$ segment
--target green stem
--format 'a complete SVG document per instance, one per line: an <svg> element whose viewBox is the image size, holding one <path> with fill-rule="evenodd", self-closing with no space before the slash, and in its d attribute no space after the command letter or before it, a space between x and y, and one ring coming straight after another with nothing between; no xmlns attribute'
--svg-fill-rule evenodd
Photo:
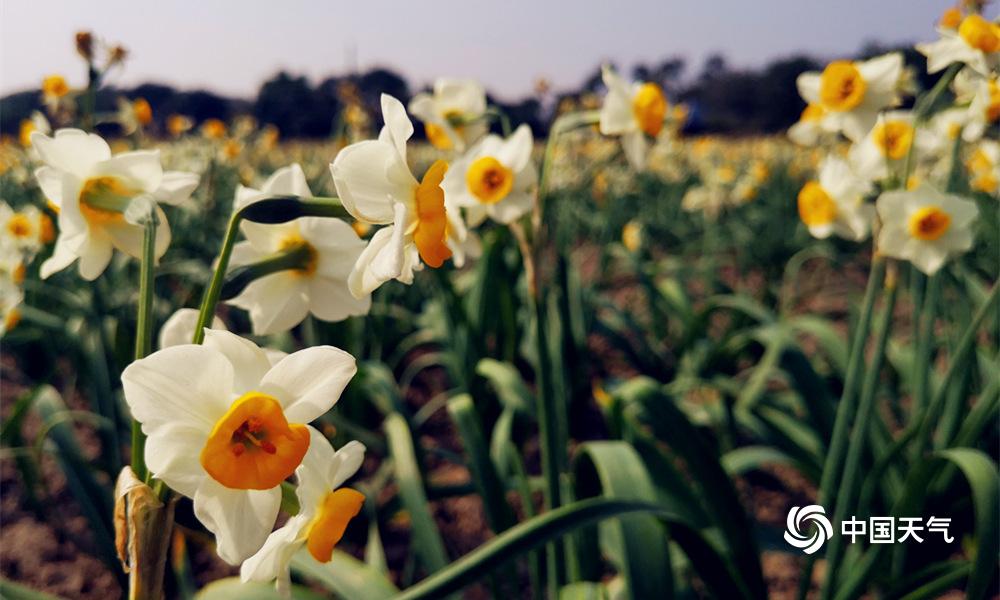
<svg viewBox="0 0 1000 600"><path fill-rule="evenodd" d="M928 278L927 289L920 317L920 325L913 364L912 380L914 384L913 394L916 411L918 415L925 410L928 402L930 373L932 369L932 345L933 329L936 316L938 300L940 294L941 276L935 275Z"/></svg>
<svg viewBox="0 0 1000 600"><path fill-rule="evenodd" d="M300 244L251 264L240 266L229 272L224 281L220 294L220 300L228 300L237 296L252 282L271 274L288 270L301 270L307 268L310 262L315 256L315 250L305 244Z"/></svg>
<svg viewBox="0 0 1000 600"><path fill-rule="evenodd" d="M838 405L830 444L822 473L819 491L819 504L829 510L835 494L834 484L841 471L841 463L846 450L848 430L855 408L856 395L855 390L863 362L865 345L871 324L871 315L877 291L881 285L885 269L885 259L880 256L875 256L869 276L858 324L854 331L841 400ZM800 582L799 597L804 598L811 580L816 557L812 554L806 562Z"/></svg>
<svg viewBox="0 0 1000 600"><path fill-rule="evenodd" d="M158 219L154 206L145 220L140 275L139 299L134 358L139 361L150 353L153 321L152 310L154 292L153 287L154 281L156 233ZM131 464L136 476L149 484L150 476L144 460L144 452L145 436L138 421L132 420L132 432Z"/></svg>
<svg viewBox="0 0 1000 600"><path fill-rule="evenodd" d="M841 493L835 508L833 522L842 524L853 505L856 495L855 490L859 481L859 473L870 421L874 412L876 392L887 343L898 290L894 275L890 274L886 279L886 298L875 326L875 349L862 386L861 396L850 440L844 471L844 476L839 489ZM833 535L826 553L827 561L826 577L822 597L829 598L836 580L844 540L843 536Z"/></svg>

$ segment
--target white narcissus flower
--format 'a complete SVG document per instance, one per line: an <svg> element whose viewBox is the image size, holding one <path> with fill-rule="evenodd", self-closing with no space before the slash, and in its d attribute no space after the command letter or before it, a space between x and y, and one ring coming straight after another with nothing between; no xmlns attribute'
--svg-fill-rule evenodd
<svg viewBox="0 0 1000 600"><path fill-rule="evenodd" d="M818 181L808 181L800 191L797 198L798 210L801 219L813 236L822 239L834 234L849 240L858 241L865 239L870 233L875 214L875 208L865 202L865 196L870 190L870 184L856 175L846 161L834 156L828 156L820 166Z"/></svg>
<svg viewBox="0 0 1000 600"><path fill-rule="evenodd" d="M350 145L339 152L330 168L338 194L346 210L359 221L371 224L390 224L375 233L356 263L348 279L349 288L356 297L362 297L391 279L412 284L414 270L421 268L421 261L435 269L453 254L448 245L448 219L441 183L448 168L447 162L439 160L432 164L419 183L412 173L406 161L406 141L413 135L413 127L401 103L391 96L383 94L381 98L383 116L385 123L377 140L369 140Z"/></svg>
<svg viewBox="0 0 1000 600"><path fill-rule="evenodd" d="M51 221L48 216L37 207L29 205L16 212L5 202L0 200L0 240L0 246L11 249L31 258L46 243L50 242L53 234Z"/></svg>
<svg viewBox="0 0 1000 600"><path fill-rule="evenodd" d="M311 347L286 356L272 366L267 354L253 343L226 331L206 329L204 345L169 346L133 363L122 373L123 392L132 414L146 435L145 458L151 473L179 493L193 499L195 515L216 537L218 555L231 564L238 564L260 549L273 527L281 502L280 484L296 471L311 444L311 427L306 425L331 409L357 370L353 356L332 346Z"/></svg>
<svg viewBox="0 0 1000 600"><path fill-rule="evenodd" d="M853 145L849 153L849 158L857 174L862 178L873 181L886 179L892 172L900 173L906 158L911 152L912 147L915 156L928 151L934 144L926 128L915 128L914 117L910 111L889 111L879 115L877 123L865 137Z"/></svg>
<svg viewBox="0 0 1000 600"><path fill-rule="evenodd" d="M917 44L916 49L927 58L927 69L930 74L944 69L953 63L962 63L983 76L988 76L997 69L1000 58L1000 25L990 21L977 14L970 14L964 17L956 30L943 27L939 28L940 37L936 42Z"/></svg>
<svg viewBox="0 0 1000 600"><path fill-rule="evenodd" d="M891 191L882 193L875 204L882 224L877 243L878 252L886 256L909 261L925 274L934 275L948 259L969 250L973 243L972 225L978 215L978 209L974 202L952 195L943 193L928 185L923 184L913 191Z"/></svg>
<svg viewBox="0 0 1000 600"><path fill-rule="evenodd" d="M808 104L801 114L799 120L788 129L788 136L794 143L804 146L815 146L825 132L822 124L822 118L825 114L825 110L820 104Z"/></svg>
<svg viewBox="0 0 1000 600"><path fill-rule="evenodd" d="M652 82L628 84L610 66L605 65L602 70L602 78L608 92L601 110L599 128L602 135L620 135L623 150L630 165L636 170L645 170L646 159L650 144L647 138L656 138L662 130L667 111L668 104L662 89Z"/></svg>
<svg viewBox="0 0 1000 600"><path fill-rule="evenodd" d="M477 81L442 78L435 81L433 93L419 93L410 101L409 111L424 123L426 136L433 146L441 150L454 150L460 153L488 132L488 125L484 117L487 107L485 91Z"/></svg>
<svg viewBox="0 0 1000 600"><path fill-rule="evenodd" d="M974 83L972 97L968 109L968 121L962 132L963 139L967 142L973 142L982 138L987 129L996 125L1000 117L1000 85L995 75L989 78L977 78Z"/></svg>
<svg viewBox="0 0 1000 600"><path fill-rule="evenodd" d="M1000 143L994 140L981 140L969 156L966 163L971 177L970 184L973 190L992 194L996 194L1000 188Z"/></svg>
<svg viewBox="0 0 1000 600"><path fill-rule="evenodd" d="M447 204L465 208L471 226L478 226L487 216L502 224L510 224L532 210L534 202L537 174L531 159L533 139L530 127L522 125L506 140L496 135L489 135L451 166L442 183Z"/></svg>
<svg viewBox="0 0 1000 600"><path fill-rule="evenodd" d="M160 349L168 347L192 343L193 336L199 317L199 310L191 308L181 308L174 312L161 327L158 338L158 345ZM214 316L210 328L218 330L226 330L226 326L219 317Z"/></svg>
<svg viewBox="0 0 1000 600"><path fill-rule="evenodd" d="M358 470L363 462L365 447L354 440L335 452L329 442L314 430L310 448L296 474L297 484L296 493L300 509L298 514L290 518L285 525L272 533L258 552L244 562L241 568L241 579L245 582L255 581L264 582L276 581L279 591L287 591L290 585L289 563L296 552L305 546L314 559L322 563L330 562L334 548L341 538L350 520L359 513L366 497L360 492L340 486Z"/></svg>
<svg viewBox="0 0 1000 600"><path fill-rule="evenodd" d="M42 190L53 209L58 212L59 234L53 254L41 267L42 279L64 268L79 258L79 272L84 279L93 280L103 272L116 248L134 257L141 257L144 227L128 221L123 213L130 202L139 197L148 197L158 202L176 204L184 201L193 189L197 176L189 174L177 177L185 181L184 185L173 185L177 181L164 177L158 151L132 151L112 156L108 144L99 136L74 129L61 129L52 138L35 131L31 137L32 145L45 165L36 170L35 175ZM159 223L157 230L155 255L157 259L166 251L170 240L169 226L162 210L156 207Z"/></svg>
<svg viewBox="0 0 1000 600"><path fill-rule="evenodd" d="M255 263L281 252L302 249L310 257L304 267L270 274L253 281L235 298L227 302L249 311L255 335L263 335L287 331L299 323L309 314L326 321L340 321L349 317L367 314L371 304L370 295L352 296L347 282L353 266L365 248L365 244L350 225L339 219L320 217L303 217L283 224L260 224L243 220L241 229L248 240L234 246L231 262L233 267ZM264 183L260 190L238 186L234 203L234 210L275 195L311 196L304 173L298 163L278 170Z"/></svg>
<svg viewBox="0 0 1000 600"><path fill-rule="evenodd" d="M880 110L898 103L897 86L903 72L903 59L900 53L891 53L864 61L835 61L828 64L822 73L814 72L802 73L797 80L798 92L807 103L821 106L824 112L820 119L823 129L830 132L842 132L853 141L862 139L874 125Z"/></svg>

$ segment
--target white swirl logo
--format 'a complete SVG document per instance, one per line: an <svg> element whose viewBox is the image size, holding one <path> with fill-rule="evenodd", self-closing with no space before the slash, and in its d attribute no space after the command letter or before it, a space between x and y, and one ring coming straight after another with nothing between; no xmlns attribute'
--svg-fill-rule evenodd
<svg viewBox="0 0 1000 600"><path fill-rule="evenodd" d="M802 550L807 554L812 554L819 550L826 541L832 536L833 532L831 523L825 515L825 509L818 505L809 505L804 507L793 506L787 517L786 528L784 539L791 545ZM816 525L811 536L803 534L803 526L811 522Z"/></svg>

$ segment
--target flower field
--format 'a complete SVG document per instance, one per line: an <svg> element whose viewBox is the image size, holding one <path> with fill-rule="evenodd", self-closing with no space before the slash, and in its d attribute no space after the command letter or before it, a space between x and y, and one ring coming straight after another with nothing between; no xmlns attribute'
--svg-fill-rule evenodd
<svg viewBox="0 0 1000 600"><path fill-rule="evenodd" d="M1000 546L1000 305L996 280L1000 271L1000 26L972 1L946 11L917 47L828 63L795 76L802 117L781 134L744 136L691 134L692 108L669 97L662 84L603 67L598 93L554 102L543 131L491 102L480 82L443 77L410 98L381 91L372 103L346 83L331 136L300 140L247 113L219 119L160 113L156 102L124 95L103 106L104 78L127 62L127 51L82 31L75 40L88 84L73 89L60 74L44 77L36 109L0 144L0 487L0 598L560 598L985 598L997 596Z"/></svg>

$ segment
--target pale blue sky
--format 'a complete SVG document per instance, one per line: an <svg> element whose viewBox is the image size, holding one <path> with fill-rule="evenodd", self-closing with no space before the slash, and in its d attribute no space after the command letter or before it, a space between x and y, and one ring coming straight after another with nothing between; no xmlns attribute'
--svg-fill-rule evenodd
<svg viewBox="0 0 1000 600"><path fill-rule="evenodd" d="M948 0L591 0L565 1L495 0L490 2L443 0L374 1L304 0L226 2L219 0L78 0L0 0L0 94L37 86L43 74L63 73L73 86L83 84L84 73L73 49L73 33L88 28L109 41L123 43L132 53L126 69L112 77L112 84L130 85L145 81L167 82L187 89L203 87L238 96L252 96L262 81L280 69L309 76L314 83L327 75L343 73L353 66L387 65L403 72L416 87L442 75L477 78L498 95L513 99L529 92L536 77L547 76L557 88L577 85L599 62L610 59L626 69L636 62L683 54L689 59L689 69L696 70L707 53L722 51L734 66L755 66L771 58L802 50L830 58L854 53L865 41L910 42L934 39L933 26Z"/></svg>

